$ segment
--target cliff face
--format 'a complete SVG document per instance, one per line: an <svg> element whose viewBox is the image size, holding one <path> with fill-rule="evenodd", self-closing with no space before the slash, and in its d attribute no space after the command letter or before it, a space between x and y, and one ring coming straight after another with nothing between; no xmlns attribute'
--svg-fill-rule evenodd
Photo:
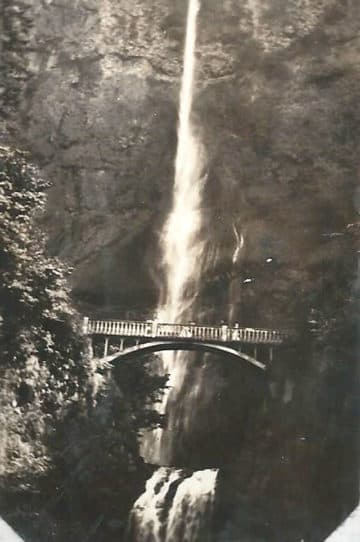
<svg viewBox="0 0 360 542"><path fill-rule="evenodd" d="M299 339L295 348L285 353L270 373L268 389L254 399L261 406L261 395L266 393L266 415L254 424L252 414L243 426L253 428L239 460L238 481L251 507L260 491L265 501L275 496L293 510L311 508L334 521L346 513L354 499L357 448L355 432L358 413L355 380L356 263L354 232L360 210L358 183L360 54L360 4L355 0L204 0L199 17L198 76L194 118L208 155L204 212L209 256L201 293L204 319L214 322L232 319L248 325L294 328ZM44 220L51 251L74 263L74 293L84 310L122 313L156 306L159 287L157 280L158 235L170 203L176 142L176 123L187 2L131 0L26 0L30 22L23 54L26 73L17 111L9 123L14 140L29 148L53 183ZM215 369L214 388L199 409L202 429L193 448L208 447L211 463L241 449L242 436L232 444L239 417L249 415L238 399L242 376L236 370L222 368L222 378ZM266 539L286 540L276 528ZM240 535L257 541L250 527ZM244 237L244 247L236 254L240 234ZM302 488L295 473L305 472ZM335 464L338 476L328 480ZM229 374L239 380L231 388ZM320 540L327 527L318 535L308 540ZM245 501L239 496L239 510Z"/></svg>
<svg viewBox="0 0 360 542"><path fill-rule="evenodd" d="M161 189L170 183L173 151L175 144L175 98L173 89L180 68L172 39L166 37L164 27L169 10L161 1L149 8L142 2L50 2L30 2L30 11L33 23L28 53L28 63L32 76L25 88L16 125L23 143L30 148L42 165L45 173L55 183L50 194L46 224L50 232L50 248L75 264L74 285L83 297L103 303L109 296L113 302L119 295L123 300L129 293L139 295L149 286L145 251L152 242L151 229L158 220Z"/></svg>
<svg viewBox="0 0 360 542"><path fill-rule="evenodd" d="M157 298L157 286L152 278L158 254L157 237L167 209L172 184L176 137L176 121L186 10L186 3L97 0L27 2L32 26L25 56L30 77L23 86L20 111L13 126L22 144L31 150L54 185L50 193L46 222L52 251L74 263L73 283L77 297L94 305L153 305ZM306 286L306 265L323 239L320 235L343 229L346 223L354 221L351 199L357 177L355 154L359 135L357 97L358 91L359 7L356 2L305 0L275 0L219 3L211 0L203 3L199 21L197 114L199 128L208 150L208 182L206 201L212 251L221 248L211 276L218 277L217 265L226 267L235 245L233 225L246 236L242 258L263 262L267 255L302 269ZM236 283L231 286L232 305L243 295Z"/></svg>

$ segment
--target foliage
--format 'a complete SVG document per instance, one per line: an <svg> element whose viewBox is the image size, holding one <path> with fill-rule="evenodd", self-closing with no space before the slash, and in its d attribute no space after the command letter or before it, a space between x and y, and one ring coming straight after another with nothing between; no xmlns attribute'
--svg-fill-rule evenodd
<svg viewBox="0 0 360 542"><path fill-rule="evenodd" d="M70 302L69 289L66 283L67 268L59 261L46 255L45 240L37 228L35 222L36 215L43 209L47 184L39 175L36 169L27 163L26 156L19 151L11 151L6 148L0 148L0 298L2 322L0 342L1 347L0 360L2 368L11 369L17 376L18 397L16 401L20 406L36 398L44 412L54 414L65 403L74 399L85 382L86 375L85 366L81 362L84 352L84 343Z"/></svg>
<svg viewBox="0 0 360 542"><path fill-rule="evenodd" d="M2 34L1 38L2 54L2 61L0 67L0 79L3 83L2 91L0 97L1 115L7 118L14 112L17 106L23 82L29 77L25 53L28 41L28 37L32 24L28 13L29 7L23 0L2 0L1 6L2 24Z"/></svg>
<svg viewBox="0 0 360 542"><path fill-rule="evenodd" d="M0 447L1 465L0 477L2 509L17 527L20 518L35 516L35 509L39 506L38 495L40 485L53 467L53 453L48 443L60 420L71 405L79 404L88 392L91 374L86 354L86 347L75 312L71 305L69 288L66 282L69 269L58 260L47 256L45 238L37 226L37 219L44 207L46 199L45 190L48 186L34 166L29 163L25 152L0 146L0 370L0 423L1 443Z"/></svg>
<svg viewBox="0 0 360 542"><path fill-rule="evenodd" d="M122 364L103 376L103 382L96 396L96 402L80 415L75 411L69 411L56 435L52 445L56 452L56 468L53 472L53 487L58 487L58 499L53 505L58 516L67 518L76 523L81 517L83 536L91 532L96 540L101 536L109 542L118 541L124 529L132 503L142 492L144 481L149 475L151 467L145 465L139 454L139 445L138 436L146 429L158 426L161 422L161 416L149 408L144 408L144 404L151 404L158 399L158 389L165 383L163 378L150 376L150 371L145 369L141 361ZM77 540L75 532L70 540Z"/></svg>
<svg viewBox="0 0 360 542"><path fill-rule="evenodd" d="M92 529L93 517L103 517L111 510L117 519L122 513L124 519L134 497L133 491L144 475L144 467L139 455L138 436L142 429L157 426L161 420L151 407L164 380L154 377L140 364L125 365L105 373L89 356L87 343L81 332L80 319L72 306L67 277L70 270L64 263L47 255L45 238L37 224L46 201L45 191L48 185L22 151L0 147L0 433L1 484L0 504L13 524L29 537L51 540L78 539L79 533ZM70 510L64 522L64 510ZM117 511L119 501L123 506Z"/></svg>

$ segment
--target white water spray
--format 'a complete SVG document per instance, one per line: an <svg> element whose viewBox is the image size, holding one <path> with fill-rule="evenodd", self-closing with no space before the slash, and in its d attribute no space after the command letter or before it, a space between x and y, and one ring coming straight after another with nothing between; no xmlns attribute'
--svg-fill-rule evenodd
<svg viewBox="0 0 360 542"><path fill-rule="evenodd" d="M232 261L233 265L234 265L238 262L241 251L243 249L245 242L245 241L243 233L239 234L235 224L234 222L233 226L233 230L236 242L235 249L233 254Z"/></svg>
<svg viewBox="0 0 360 542"><path fill-rule="evenodd" d="M195 52L197 32L197 18L200 7L200 0L189 0L183 74L181 87L177 152L175 164L175 178L172 208L161 236L162 260L165 286L158 317L161 322L183 322L192 318L203 265L205 242L202 235L202 198L205 179L204 172L204 150L196 134L192 121L195 67ZM129 522L129 540L139 542L150 540L154 542L195 542L199 540L209 540L211 536L211 519L215 497L217 470L209 469L188 474L180 470L162 467L156 471L147 483L145 491L134 505ZM147 435L143 443L143 454L148 461L163 464L171 463L173 442L177 435L178 423L177 395L183 383L186 372L186 356L181 353L175 354L170 352L162 355L163 370L170 375L169 382L170 392L164 395L161 411L167 414L167 431L157 430ZM185 417L190 416L186 408Z"/></svg>
<svg viewBox="0 0 360 542"><path fill-rule="evenodd" d="M187 474L182 471L168 468L159 468L147 483L145 492L135 503L130 515L129 522L128 539L140 542L148 541L155 542L194 542L210 540L212 528L211 522L215 497L215 490L217 475L217 471L210 469Z"/></svg>
<svg viewBox="0 0 360 542"><path fill-rule="evenodd" d="M203 174L204 156L203 148L195 134L191 119L194 90L195 60L195 52L197 29L197 17L200 7L200 0L190 0L188 12L182 83L181 89L178 134L178 143L175 167L175 178L172 210L163 230L161 242L163 254L163 266L165 273L165 299L159 315L161 321L176 322L189 315L197 291L197 287L201 273L201 262L204 250L204 244L201 240L202 214L201 209L202 195L205 178Z"/></svg>
<svg viewBox="0 0 360 542"><path fill-rule="evenodd" d="M193 320L194 303L198 291L204 256L205 242L202 235L202 197L206 178L204 174L205 153L192 121L192 114L196 60L197 19L200 8L200 0L190 0L188 9L183 73L181 85L178 130L178 143L175 164L175 174L172 207L161 235L162 265L164 272L164 289L158 313L158 317L161 322L184 322ZM164 374L169 374L168 385L170 392L164 394L159 411L167 414L167 432L160 429L147 434L142 446L143 454L148 461L165 465L171 463L171 452L178 421L176 408L167 408L170 401L175 401L186 374L187 354L168 352L161 355Z"/></svg>

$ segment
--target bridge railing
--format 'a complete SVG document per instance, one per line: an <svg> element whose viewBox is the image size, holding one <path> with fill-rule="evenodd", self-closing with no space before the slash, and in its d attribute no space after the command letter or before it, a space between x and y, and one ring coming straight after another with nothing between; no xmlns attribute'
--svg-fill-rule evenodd
<svg viewBox="0 0 360 542"><path fill-rule="evenodd" d="M272 330L252 328L241 328L238 326L230 327L226 325L216 326L201 326L194 324L180 324L162 323L155 321L126 321L104 320L93 320L88 318L84 318L84 333L91 335L102 335L143 338L184 338L207 341L235 342L273 344L281 344L286 337L286 334L277 330Z"/></svg>
<svg viewBox="0 0 360 542"><path fill-rule="evenodd" d="M84 322L84 329L85 333L90 334L112 335L123 336L152 336L153 328L152 322L121 321L101 320L92 320L88 319L86 324Z"/></svg>

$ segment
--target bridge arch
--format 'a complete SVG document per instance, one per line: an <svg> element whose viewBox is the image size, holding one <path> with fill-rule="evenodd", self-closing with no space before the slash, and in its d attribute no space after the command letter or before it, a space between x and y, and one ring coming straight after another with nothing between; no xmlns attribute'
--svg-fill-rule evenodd
<svg viewBox="0 0 360 542"><path fill-rule="evenodd" d="M214 343L198 342L174 340L172 341L151 341L133 346L105 357L102 361L109 364L126 359L133 359L140 355L164 351L175 351L179 350L192 351L199 351L224 355L230 359L244 361L256 368L263 371L266 371L266 365L248 354L238 351L228 346Z"/></svg>

